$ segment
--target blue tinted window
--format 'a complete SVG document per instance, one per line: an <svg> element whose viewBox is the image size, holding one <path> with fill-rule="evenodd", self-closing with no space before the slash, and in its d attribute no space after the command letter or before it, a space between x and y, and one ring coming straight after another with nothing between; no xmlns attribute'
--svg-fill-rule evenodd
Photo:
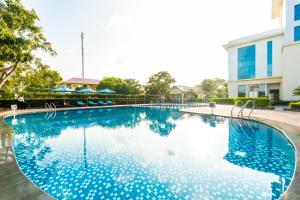
<svg viewBox="0 0 300 200"><path fill-rule="evenodd" d="M300 41L300 26L296 26L294 29L294 41Z"/></svg>
<svg viewBox="0 0 300 200"><path fill-rule="evenodd" d="M268 41L267 44L267 75L268 77L272 77L272 72L273 56L273 45L272 41Z"/></svg>
<svg viewBox="0 0 300 200"><path fill-rule="evenodd" d="M295 21L300 20L300 4L298 5L296 5L295 8Z"/></svg>
<svg viewBox="0 0 300 200"><path fill-rule="evenodd" d="M238 49L238 79L248 79L255 78L256 68L255 60L256 56L255 57L256 49L255 45L250 46L241 48Z"/></svg>
<svg viewBox="0 0 300 200"><path fill-rule="evenodd" d="M244 85L239 85L238 88L238 97L246 97L246 86Z"/></svg>

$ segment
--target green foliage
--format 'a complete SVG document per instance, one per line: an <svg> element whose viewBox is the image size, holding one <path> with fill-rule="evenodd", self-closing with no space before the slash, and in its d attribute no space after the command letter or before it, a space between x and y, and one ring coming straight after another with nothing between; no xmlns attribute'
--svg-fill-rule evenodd
<svg viewBox="0 0 300 200"><path fill-rule="evenodd" d="M49 90L49 88L53 88L57 86L62 79L62 78L58 72L50 69L48 65L43 65L39 59L35 59L35 66L24 65L20 65L4 85L0 91L2 97L9 97L15 94L18 94L24 91L42 91Z"/></svg>
<svg viewBox="0 0 300 200"><path fill-rule="evenodd" d="M36 67L37 68L31 68L31 71L28 73L26 73L25 81L26 91L38 91L42 89L46 89L55 88L58 84L58 83L62 81L62 78L58 72L54 70L51 70L49 66L47 65L42 64L40 59L36 59L35 63Z"/></svg>
<svg viewBox="0 0 300 200"><path fill-rule="evenodd" d="M165 96L165 97L169 96L171 88L171 84L175 83L176 82L174 78L166 71L162 71L150 76L150 77L145 87L146 93L146 94L155 95Z"/></svg>
<svg viewBox="0 0 300 200"><path fill-rule="evenodd" d="M299 109L300 109L300 102L291 102L289 105L290 108Z"/></svg>
<svg viewBox="0 0 300 200"><path fill-rule="evenodd" d="M217 102L215 103L219 104L231 105L235 104L236 100L235 98L209 98L209 101L213 102Z"/></svg>
<svg viewBox="0 0 300 200"><path fill-rule="evenodd" d="M143 88L141 84L137 80L133 79L127 79L123 80L122 78L116 77L104 77L100 82L98 86L98 89L103 89L107 88L112 90L119 94L142 94L143 92Z"/></svg>
<svg viewBox="0 0 300 200"><path fill-rule="evenodd" d="M10 77L3 86L0 90L0 92L1 96L5 96L8 97L18 93L23 90L26 86L25 85L25 78L27 73L31 73L30 72L31 67L27 65L20 65Z"/></svg>
<svg viewBox="0 0 300 200"><path fill-rule="evenodd" d="M238 98L236 98L235 101L241 100L243 103L244 104L249 100L254 100L256 105L256 107L260 108L267 107L271 105L271 100L268 98L262 97L256 98L240 97ZM253 105L248 105L251 106Z"/></svg>
<svg viewBox="0 0 300 200"><path fill-rule="evenodd" d="M299 86L293 90L293 95L295 96L299 96L300 94L300 86Z"/></svg>
<svg viewBox="0 0 300 200"><path fill-rule="evenodd" d="M205 79L198 85L208 97L213 98L226 98L227 96L227 81L223 79L216 78L214 79Z"/></svg>
<svg viewBox="0 0 300 200"><path fill-rule="evenodd" d="M45 92L44 96L35 96L31 95L30 97L28 93L26 94L25 95L25 99L26 107L29 108L44 107L45 103L53 103L58 107L70 106L71 105L76 106L76 101L80 100L84 102L88 100L92 100L96 102L99 100L110 100L116 103L117 104L131 104L144 103L148 103L152 102L158 98L154 96L145 96L141 95L137 96L119 95L91 95L93 96L85 95L78 95L54 96L56 95L52 96L51 95L50 93L47 97ZM17 100L13 98L9 99L0 99L0 107L9 108L13 104L18 104Z"/></svg>
<svg viewBox="0 0 300 200"><path fill-rule="evenodd" d="M0 2L0 89L8 79L19 66L29 64L35 59L34 51L41 50L50 53L51 55L55 55L55 52L52 48L50 43L46 39L42 32L42 28L37 25L38 17L34 10L28 10L22 5L21 0L5 0L4 2Z"/></svg>
<svg viewBox="0 0 300 200"><path fill-rule="evenodd" d="M128 91L127 84L123 79L116 77L105 77L99 82L98 89L103 89L107 88L114 91L119 94L128 94Z"/></svg>
<svg viewBox="0 0 300 200"><path fill-rule="evenodd" d="M263 97L256 98L241 97L237 98L209 98L209 101L214 102L216 102L218 104L232 105L236 103L239 99L240 100L243 102L243 106L248 100L254 100L256 105L256 107L261 108L267 107L271 105L271 100L267 98L261 98ZM251 107L252 105L253 104L249 105Z"/></svg>
<svg viewBox="0 0 300 200"><path fill-rule="evenodd" d="M135 79L126 79L123 81L125 81L127 85L127 89L128 93L126 94L141 94L145 91L143 91L143 87L140 83L140 82Z"/></svg>

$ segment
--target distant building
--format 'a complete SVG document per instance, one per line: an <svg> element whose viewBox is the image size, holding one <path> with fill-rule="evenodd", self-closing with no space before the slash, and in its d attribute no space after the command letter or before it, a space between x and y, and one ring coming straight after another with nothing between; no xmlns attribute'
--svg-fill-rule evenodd
<svg viewBox="0 0 300 200"><path fill-rule="evenodd" d="M276 100L281 100L290 101L299 100L300 96L293 96L293 89L300 85L299 71L300 69L300 0L272 0L272 19L278 18L281 24L281 28L245 37L228 42L224 47L228 53L228 72L229 76L228 80L228 89L229 97L254 97L265 96L270 97Z"/></svg>
<svg viewBox="0 0 300 200"><path fill-rule="evenodd" d="M183 86L175 85L172 88L170 93L172 101L173 102L179 103L184 102L197 98L204 98L205 96L203 92L200 88L196 87Z"/></svg>
<svg viewBox="0 0 300 200"><path fill-rule="evenodd" d="M67 86L68 88L73 89L84 87L87 87L91 89L96 90L98 85L100 81L101 80L96 79L92 79L82 78L73 77L73 78L66 80L65 79L62 83L61 81L61 85Z"/></svg>

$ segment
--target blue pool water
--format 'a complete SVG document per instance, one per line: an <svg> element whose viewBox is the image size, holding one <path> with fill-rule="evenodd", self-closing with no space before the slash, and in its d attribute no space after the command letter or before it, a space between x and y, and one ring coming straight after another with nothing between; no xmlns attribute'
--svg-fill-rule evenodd
<svg viewBox="0 0 300 200"><path fill-rule="evenodd" d="M5 121L14 128L15 134L13 142L13 146L17 161L24 174L36 185L56 199L205 199L279 199L289 185L294 172L295 154L293 147L278 131L270 127L259 123L221 117L184 114L176 110L167 109L125 107L121 108L69 111L57 112L55 119L50 119L43 113L39 113L6 118Z"/></svg>

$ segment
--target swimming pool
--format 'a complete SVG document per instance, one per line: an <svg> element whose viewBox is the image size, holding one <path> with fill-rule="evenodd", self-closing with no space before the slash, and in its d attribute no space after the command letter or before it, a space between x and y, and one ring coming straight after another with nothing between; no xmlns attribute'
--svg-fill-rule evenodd
<svg viewBox="0 0 300 200"><path fill-rule="evenodd" d="M137 107L124 107L120 108L58 111L55 118L50 119L43 113L38 113L5 118L6 123L13 127L15 134L13 141L13 147L17 162L24 174L36 185L56 199L278 199L285 192L291 181L294 172L295 162L295 155L294 148L280 132L268 126L255 122L222 117L187 114L174 109L143 108Z"/></svg>

